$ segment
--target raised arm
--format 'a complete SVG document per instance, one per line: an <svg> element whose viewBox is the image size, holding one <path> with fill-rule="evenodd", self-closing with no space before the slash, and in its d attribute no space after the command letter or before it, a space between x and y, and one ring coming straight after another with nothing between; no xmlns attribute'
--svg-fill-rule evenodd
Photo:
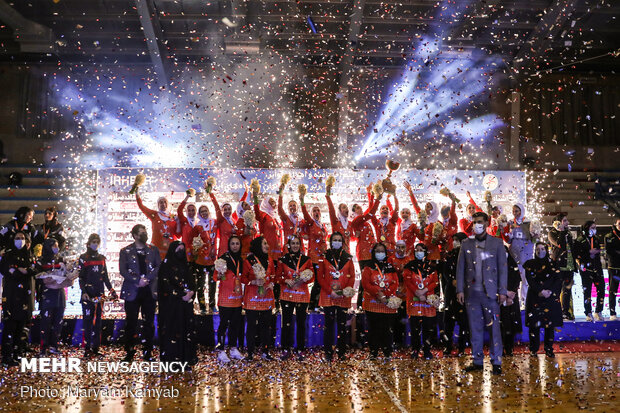
<svg viewBox="0 0 620 413"><path fill-rule="evenodd" d="M224 221L224 217L223 216L218 202L214 193L213 192L209 192L210 197L214 206L216 213L217 221L219 222Z"/></svg>
<svg viewBox="0 0 620 413"><path fill-rule="evenodd" d="M139 208L146 216L150 219L155 216L156 212L156 211L153 210L146 207L143 203L138 191L136 191L136 201Z"/></svg>
<svg viewBox="0 0 620 413"><path fill-rule="evenodd" d="M449 223L452 226L457 226L458 224L458 218L456 212L456 204L453 200L450 208Z"/></svg>
<svg viewBox="0 0 620 413"><path fill-rule="evenodd" d="M183 201L180 204L177 209L177 216L178 216L181 227L188 224L188 220L184 214L184 209L187 203L187 201L189 197L189 195L187 195Z"/></svg>
<svg viewBox="0 0 620 413"><path fill-rule="evenodd" d="M283 198L281 192L278 197L278 214L283 224L285 224L288 222L289 218L286 214L283 208Z"/></svg>
<svg viewBox="0 0 620 413"><path fill-rule="evenodd" d="M337 217L335 209L333 203L329 194L326 194L326 199L327 201L330 220L331 226L333 230L339 221Z"/></svg>
<svg viewBox="0 0 620 413"><path fill-rule="evenodd" d="M409 182L405 181L404 186L407 190L413 207L416 212L416 214L420 215L419 214L421 210L419 206L416 198L411 188L411 186Z"/></svg>
<svg viewBox="0 0 620 413"><path fill-rule="evenodd" d="M468 193L466 193L469 199L469 203L475 207L476 212L484 212L476 203L473 199L469 191L466 192Z"/></svg>
<svg viewBox="0 0 620 413"><path fill-rule="evenodd" d="M399 211L399 204L398 199L396 195L394 195L395 207L395 208L391 213L391 222L395 225L397 224L399 217L398 215Z"/></svg>

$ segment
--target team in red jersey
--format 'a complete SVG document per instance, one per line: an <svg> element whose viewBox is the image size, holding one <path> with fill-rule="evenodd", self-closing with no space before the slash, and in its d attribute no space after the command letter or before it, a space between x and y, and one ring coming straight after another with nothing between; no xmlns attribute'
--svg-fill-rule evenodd
<svg viewBox="0 0 620 413"><path fill-rule="evenodd" d="M212 183L205 188L214 206L215 219L210 219L208 207L190 204L188 195L178 207L176 219L167 213L168 205L166 198L159 199L157 211L147 210L137 195L139 206L152 222L153 240L162 253L171 239L180 238L186 246L188 259L197 279L203 272L210 283L218 285L217 308L220 314L220 325L217 332L218 360L223 363L242 358L237 346L244 345L240 329L243 325L242 311L246 318L247 359L251 360L257 352L265 359L271 359L269 348L274 345L276 312L281 312L281 342L284 360L293 356L302 359L305 347L307 312L320 307L325 316L323 345L326 359L333 360L335 346L337 357L346 357L350 309L357 307L355 324L362 340L367 337L372 358L378 357L380 351L389 358L394 345L406 345L405 325L408 319L412 334L412 357L418 357L418 350L423 349L425 359L433 357L430 348L437 331L437 309L441 298L440 279L451 279L443 273L453 268L443 262L452 250L455 236L460 239L472 234L471 215L481 210L468 193L467 216L459 220L456 214L457 199L444 188L440 192L452 200L446 205L440 206L427 198L422 209L410 184L404 182L413 209L400 207L395 186L385 181L366 187L367 205L334 203L335 179L328 179L325 185L329 222L323 222L320 206L306 204L305 190L299 190L299 204L294 199L284 200L287 180L282 179L275 199L261 193L256 181L246 188L235 209L228 202L220 206ZM494 214L494 225L488 231L494 236L504 237L508 227L499 214ZM351 301L358 296L356 307Z"/></svg>

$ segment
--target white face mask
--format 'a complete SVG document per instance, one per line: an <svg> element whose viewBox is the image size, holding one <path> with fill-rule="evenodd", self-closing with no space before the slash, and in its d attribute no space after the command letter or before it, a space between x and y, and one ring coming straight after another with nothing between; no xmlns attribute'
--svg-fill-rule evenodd
<svg viewBox="0 0 620 413"><path fill-rule="evenodd" d="M342 248L342 242L340 241L333 241L332 243L332 247L333 249L337 249L337 250L341 248Z"/></svg>
<svg viewBox="0 0 620 413"><path fill-rule="evenodd" d="M473 229L475 234L479 235L483 233L484 231L484 225L479 223L477 223L473 225Z"/></svg>
<svg viewBox="0 0 620 413"><path fill-rule="evenodd" d="M15 247L18 249L22 249L24 247L25 243L25 241L21 239L15 239L14 242Z"/></svg>
<svg viewBox="0 0 620 413"><path fill-rule="evenodd" d="M424 259L425 255L426 254L422 251L416 251L415 254L416 259L420 260Z"/></svg>
<svg viewBox="0 0 620 413"><path fill-rule="evenodd" d="M541 250L540 252L539 250L537 254L539 258L544 258L546 256L546 252L545 250Z"/></svg>
<svg viewBox="0 0 620 413"><path fill-rule="evenodd" d="M379 261L384 261L386 257L386 254L382 252L378 252L375 254L375 258Z"/></svg>
<svg viewBox="0 0 620 413"><path fill-rule="evenodd" d="M90 243L90 248L95 251L97 251L99 246L99 244L93 243L91 245Z"/></svg>
<svg viewBox="0 0 620 413"><path fill-rule="evenodd" d="M53 254L58 254L59 250L59 248L53 247L52 250Z"/></svg>
<svg viewBox="0 0 620 413"><path fill-rule="evenodd" d="M589 233L592 238L597 233L596 229L590 229Z"/></svg>

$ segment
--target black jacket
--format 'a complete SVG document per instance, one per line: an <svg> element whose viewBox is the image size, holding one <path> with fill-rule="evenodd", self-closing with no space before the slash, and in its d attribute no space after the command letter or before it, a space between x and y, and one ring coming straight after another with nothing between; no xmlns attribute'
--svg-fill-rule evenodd
<svg viewBox="0 0 620 413"><path fill-rule="evenodd" d="M29 319L34 308L34 299L35 289L34 277L35 273L34 260L30 252L23 247L20 251L14 248L6 251L0 262L0 272L3 276L2 306L3 314L3 319L9 318L15 320L24 320ZM17 268L27 268L26 274L22 274Z"/></svg>
<svg viewBox="0 0 620 413"><path fill-rule="evenodd" d="M576 270L576 266L574 261L575 255L575 250L574 241L572 235L569 230L561 231L553 228L549 231L548 238L551 248L550 256L551 260L555 262L558 269L569 266L568 255L569 246L572 254L572 264L574 269Z"/></svg>
<svg viewBox="0 0 620 413"><path fill-rule="evenodd" d="M12 219L0 228L0 249L8 249L13 247L13 244L15 233L19 231L23 231L29 235L31 240L34 240L37 232L35 227L32 223L30 224L19 223L16 219ZM31 245L35 245L32 242Z"/></svg>
<svg viewBox="0 0 620 413"><path fill-rule="evenodd" d="M105 256L89 249L89 251L81 255L78 262L79 267L79 283L82 293L86 293L91 298L100 297L105 293L104 285L109 290L113 290L108 275Z"/></svg>
<svg viewBox="0 0 620 413"><path fill-rule="evenodd" d="M64 233L64 229L61 223L54 219L55 220L48 221L36 227L36 233L33 245L42 244L47 238L52 238L58 241L59 246L60 250L64 249L65 240Z"/></svg>
<svg viewBox="0 0 620 413"><path fill-rule="evenodd" d="M585 235L580 236L575 243L576 257L579 261L580 269L584 269L593 272L602 273L602 265L600 252L593 257L590 256L590 250L592 246L597 249L601 249L602 244L600 238L596 235L592 237Z"/></svg>
<svg viewBox="0 0 620 413"><path fill-rule="evenodd" d="M560 295L562 284L562 280L553 262L545 258L543 259L535 258L524 263L524 267L528 284L528 290L526 300L526 324L529 328L558 327L563 325L562 312L560 301ZM549 290L553 293L549 298L545 298L539 295L542 290Z"/></svg>
<svg viewBox="0 0 620 413"><path fill-rule="evenodd" d="M614 269L620 269L620 231L614 227L610 233L606 235L604 239L609 268Z"/></svg>

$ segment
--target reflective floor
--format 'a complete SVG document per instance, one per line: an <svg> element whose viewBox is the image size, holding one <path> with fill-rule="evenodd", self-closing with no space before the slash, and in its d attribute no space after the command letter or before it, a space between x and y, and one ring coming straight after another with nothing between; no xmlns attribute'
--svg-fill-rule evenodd
<svg viewBox="0 0 620 413"><path fill-rule="evenodd" d="M513 412L554 411L618 411L620 392L620 352L617 345L605 347L615 351L593 352L569 351L557 354L555 359L548 359L542 354L532 358L521 349L519 354L504 360L503 376L493 376L487 364L483 372L465 373L461 369L469 363L469 357L439 358L429 361L409 359L407 352L396 353L391 361L367 359L368 352L354 351L348 361L325 363L320 352L309 352L304 361L239 362L223 367L217 364L214 352L201 352L199 365L190 373L168 375L71 373L19 373L16 368L0 370L0 411L92 412L221 411L241 412L296 411L337 412L360 411L410 412L493 411ZM117 395L83 396L69 393L68 388L77 389L116 389ZM109 349L103 360L118 360L122 353ZM159 390L162 397L151 394L138 394L142 389ZM76 356L80 354L75 350L65 350L64 356ZM124 393L126 386L134 390L134 394ZM50 394L50 389L57 389L59 394Z"/></svg>

